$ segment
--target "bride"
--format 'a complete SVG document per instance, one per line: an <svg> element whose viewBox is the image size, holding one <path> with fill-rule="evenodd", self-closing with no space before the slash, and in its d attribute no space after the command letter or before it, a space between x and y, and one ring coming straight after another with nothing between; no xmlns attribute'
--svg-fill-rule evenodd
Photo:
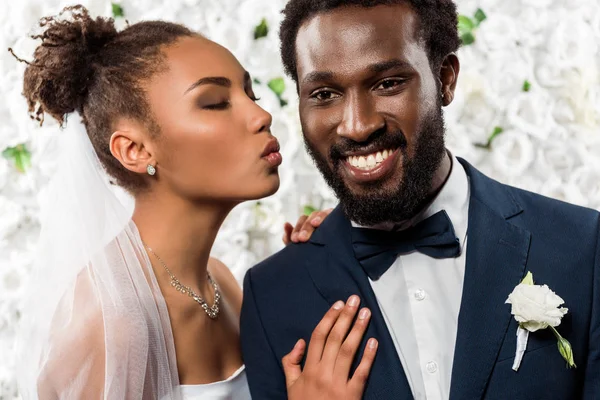
<svg viewBox="0 0 600 400"><path fill-rule="evenodd" d="M24 399L250 399L240 350L238 322L242 298L241 288L226 266L209 256L216 234L229 212L239 203L272 195L279 187L278 167L282 161L277 140L270 132L271 116L255 103L251 77L227 49L178 24L157 21L139 22L117 33L111 19L91 18L83 6L68 7L58 16L41 19L38 39L42 39L24 73L24 93L33 117L41 121L48 114L67 127L60 140L62 155L45 197L39 253L20 337L20 391ZM369 319L350 323L358 311L347 302L334 305L318 326L322 333L341 326L350 333L344 347L352 350L319 365L318 373L305 374L300 367L307 345L301 340L282 362L287 377L289 398L304 399L311 393L337 393L348 399L359 399L376 351L366 352L361 361L360 374L320 389L314 378L351 363ZM342 343L311 341L307 354L338 352ZM301 220L297 228L312 222Z"/></svg>

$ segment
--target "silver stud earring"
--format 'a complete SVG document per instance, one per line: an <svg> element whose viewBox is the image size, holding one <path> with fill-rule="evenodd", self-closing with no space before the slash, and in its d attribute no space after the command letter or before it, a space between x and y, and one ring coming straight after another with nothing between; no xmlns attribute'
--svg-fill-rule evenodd
<svg viewBox="0 0 600 400"><path fill-rule="evenodd" d="M156 174L156 168L152 165L148 164L147 169L147 171L148 175L153 176Z"/></svg>

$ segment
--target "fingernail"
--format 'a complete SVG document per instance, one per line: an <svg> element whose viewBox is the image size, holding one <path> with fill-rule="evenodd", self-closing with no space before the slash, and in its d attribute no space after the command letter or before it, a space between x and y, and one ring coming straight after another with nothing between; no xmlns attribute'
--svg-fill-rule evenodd
<svg viewBox="0 0 600 400"><path fill-rule="evenodd" d="M369 318L368 317L370 313L369 309L364 308L364 309L361 310L359 314L359 319L363 320L367 318Z"/></svg>
<svg viewBox="0 0 600 400"><path fill-rule="evenodd" d="M291 236L291 240L293 241L297 241L298 237L298 234L297 233L293 233Z"/></svg>
<svg viewBox="0 0 600 400"><path fill-rule="evenodd" d="M301 347L302 341L301 339L297 341L294 347L294 349L299 349Z"/></svg>
<svg viewBox="0 0 600 400"><path fill-rule="evenodd" d="M299 235L300 239L305 240L306 240L308 235L306 231L301 231Z"/></svg>
<svg viewBox="0 0 600 400"><path fill-rule="evenodd" d="M348 303L349 306L354 307L358 305L360 300L358 296L354 295L350 297Z"/></svg>
<svg viewBox="0 0 600 400"><path fill-rule="evenodd" d="M312 222L315 224L317 224L321 222L321 218L319 217L315 217L317 218L314 218Z"/></svg>
<svg viewBox="0 0 600 400"><path fill-rule="evenodd" d="M344 304L342 301L337 301L339 302L336 302L333 306L334 309L339 310L343 308Z"/></svg>
<svg viewBox="0 0 600 400"><path fill-rule="evenodd" d="M377 340L373 338L370 338L368 342L368 347L371 349L375 349L377 346Z"/></svg>

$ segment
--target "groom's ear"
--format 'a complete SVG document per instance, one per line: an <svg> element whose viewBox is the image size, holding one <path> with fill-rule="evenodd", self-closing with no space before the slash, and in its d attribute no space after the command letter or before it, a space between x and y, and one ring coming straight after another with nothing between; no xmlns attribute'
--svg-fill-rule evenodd
<svg viewBox="0 0 600 400"><path fill-rule="evenodd" d="M152 146L149 140L149 135L146 129L139 122L129 119L120 119L115 125L115 130L111 136L109 143L109 147L112 154L126 169L133 172L142 174L146 173L148 165L157 165L153 155Z"/></svg>
<svg viewBox="0 0 600 400"><path fill-rule="evenodd" d="M455 53L451 53L443 60L438 73L438 78L441 84L440 87L441 88L442 102L443 106L447 106L452 103L457 83L460 70L460 63L458 58Z"/></svg>

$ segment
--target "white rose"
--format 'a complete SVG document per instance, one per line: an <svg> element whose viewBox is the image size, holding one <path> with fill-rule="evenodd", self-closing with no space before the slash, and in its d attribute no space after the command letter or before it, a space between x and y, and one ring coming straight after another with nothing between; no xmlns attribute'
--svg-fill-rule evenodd
<svg viewBox="0 0 600 400"><path fill-rule="evenodd" d="M564 303L564 300L553 292L547 285L533 285L520 283L513 291L505 302L512 305L511 312L523 328L529 331L534 332L538 330L547 328L548 326L555 327L559 325L563 316L568 312L568 309L563 307L559 308L560 305Z"/></svg>

